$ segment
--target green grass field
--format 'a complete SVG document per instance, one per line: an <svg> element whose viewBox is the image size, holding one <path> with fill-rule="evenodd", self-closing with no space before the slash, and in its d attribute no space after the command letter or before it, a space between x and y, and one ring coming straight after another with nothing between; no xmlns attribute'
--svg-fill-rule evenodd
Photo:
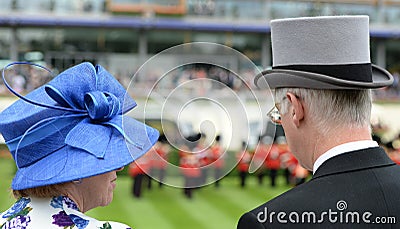
<svg viewBox="0 0 400 229"><path fill-rule="evenodd" d="M133 198L131 194L131 188L132 180L126 176L120 176L116 188L113 201L109 206L97 208L90 211L87 214L98 219L123 222L137 229L149 229L155 228L172 229L189 228L193 229L232 228L236 228L236 224L241 214L280 194L290 188L283 184L283 180L279 180L278 187L271 189L266 179L263 186L259 186L256 182L255 177L248 178L248 186L244 189L240 188L238 178L233 176L227 177L221 181L221 186L218 190L212 185L196 190L192 199L185 198L181 189L165 186L160 190L154 181L152 190L144 189L143 197L141 199ZM9 189L14 169L13 160L0 158L0 212L8 208L14 201L10 194Z"/></svg>

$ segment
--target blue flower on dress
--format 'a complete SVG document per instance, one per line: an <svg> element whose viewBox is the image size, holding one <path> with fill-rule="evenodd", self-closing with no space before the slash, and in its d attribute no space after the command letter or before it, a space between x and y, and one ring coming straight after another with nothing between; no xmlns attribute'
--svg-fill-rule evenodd
<svg viewBox="0 0 400 229"><path fill-rule="evenodd" d="M75 210L79 210L75 202L69 198L64 196L59 196L57 197L53 197L50 204L53 208L59 209L63 209L63 204L66 204L67 208L69 208Z"/></svg>
<svg viewBox="0 0 400 229"><path fill-rule="evenodd" d="M72 214L68 215L75 224L78 228L78 229L82 229L87 228L85 227L89 224L89 220L86 220L76 215Z"/></svg>
<svg viewBox="0 0 400 229"><path fill-rule="evenodd" d="M53 197L50 203L50 204L52 207L57 209L58 208L62 209L63 207L63 197L61 196L57 196L59 197Z"/></svg>
<svg viewBox="0 0 400 229"><path fill-rule="evenodd" d="M69 198L67 197L63 197L63 203L67 205L67 209L68 208L79 211L79 210L75 202Z"/></svg>
<svg viewBox="0 0 400 229"><path fill-rule="evenodd" d="M23 198L23 197L19 199L11 208L6 211L2 217L4 218L8 218L13 216L22 211L27 205L27 204L31 202L30 198Z"/></svg>
<svg viewBox="0 0 400 229"><path fill-rule="evenodd" d="M31 220L29 216L19 215L7 222L3 225L4 229L26 229L28 225Z"/></svg>

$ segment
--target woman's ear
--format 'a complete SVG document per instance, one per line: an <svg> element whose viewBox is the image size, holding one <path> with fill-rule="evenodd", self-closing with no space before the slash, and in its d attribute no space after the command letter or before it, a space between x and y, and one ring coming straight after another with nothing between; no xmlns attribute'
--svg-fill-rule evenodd
<svg viewBox="0 0 400 229"><path fill-rule="evenodd" d="M299 97L295 95L292 93L288 92L286 95L287 98L290 104L292 109L290 109L289 114L292 121L296 127L299 127L301 122L304 118L304 108L302 102Z"/></svg>

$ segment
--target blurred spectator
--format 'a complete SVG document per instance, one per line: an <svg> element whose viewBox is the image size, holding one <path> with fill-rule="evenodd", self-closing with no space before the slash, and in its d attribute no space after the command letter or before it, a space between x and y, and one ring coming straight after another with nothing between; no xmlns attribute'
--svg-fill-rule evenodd
<svg viewBox="0 0 400 229"><path fill-rule="evenodd" d="M12 69L8 72L9 74L10 79L11 77L11 87L18 93L23 93L24 91L26 82L25 77L20 74L19 73L16 69Z"/></svg>
<svg viewBox="0 0 400 229"><path fill-rule="evenodd" d="M207 182L208 175L209 175L210 165L213 159L213 156L211 151L209 147L207 147L204 143L207 137L203 134L201 134L201 137L198 142L196 147L193 150L193 154L194 152L199 163L200 167L201 174L200 179L200 183L204 186Z"/></svg>
<svg viewBox="0 0 400 229"><path fill-rule="evenodd" d="M396 164L400 164L400 134L398 134L392 141L388 143L384 146L388 155Z"/></svg>
<svg viewBox="0 0 400 229"><path fill-rule="evenodd" d="M93 9L93 4L91 0L85 0L83 3L83 7L82 7L84 12L91 12Z"/></svg>
<svg viewBox="0 0 400 229"><path fill-rule="evenodd" d="M292 172L294 169L291 163L294 157L292 153L290 151L285 138L284 136L281 136L277 138L277 141L279 150L281 165L281 169L285 170L284 171L284 175L287 186L291 184Z"/></svg>
<svg viewBox="0 0 400 229"><path fill-rule="evenodd" d="M304 168L298 163L296 166L294 171L295 183L294 185L296 186L301 184L305 182L307 177L308 177L309 173L309 171Z"/></svg>
<svg viewBox="0 0 400 229"><path fill-rule="evenodd" d="M289 178L286 179L289 179L289 184L294 185L296 185L297 181L296 180L296 168L298 168L299 163L297 159L295 158L293 154L289 152L290 153L286 154L283 160L285 160L285 163L287 167L288 171L289 175L288 173Z"/></svg>
<svg viewBox="0 0 400 229"><path fill-rule="evenodd" d="M257 177L258 181L258 184L261 185L263 184L263 179L266 173L266 166L265 166L268 155L272 146L273 140L274 139L270 136L267 135L265 136L260 137L260 141L258 147L257 147L253 156L254 163L257 165L263 165L259 167L255 173Z"/></svg>
<svg viewBox="0 0 400 229"><path fill-rule="evenodd" d="M181 151L183 152L180 152L181 157L180 160L180 165L181 171L184 177L184 194L187 198L191 199L193 197L193 193L192 193L195 188L199 187L199 180L201 175L200 166L198 159L195 154Z"/></svg>
<svg viewBox="0 0 400 229"><path fill-rule="evenodd" d="M198 0L194 6L193 7L193 11L195 15L199 15L210 16L214 15L215 11L215 2L212 0Z"/></svg>
<svg viewBox="0 0 400 229"><path fill-rule="evenodd" d="M221 145L220 140L221 142L221 136L219 135L218 134L215 138L214 143L211 147L212 167L213 165L214 170L214 174L215 184L216 187L219 187L220 181L220 180L223 176L224 159L223 157L225 152Z"/></svg>
<svg viewBox="0 0 400 229"><path fill-rule="evenodd" d="M280 158L280 150L278 144L274 143L271 147L266 159L265 164L270 179L270 183L271 187L275 187L276 185L276 179L278 171L280 168L280 163L281 165Z"/></svg>
<svg viewBox="0 0 400 229"><path fill-rule="evenodd" d="M236 156L238 161L238 163L237 167L240 180L240 185L243 189L246 185L246 179L248 175L249 166L252 158L252 156L248 150L247 149L247 144L243 140L241 150Z"/></svg>
<svg viewBox="0 0 400 229"><path fill-rule="evenodd" d="M168 163L168 155L170 150L170 146L165 137L165 135L161 135L159 140L154 147L154 151L156 154L154 157L153 168L153 172L152 174L157 177L159 184L160 189L163 185L164 180L166 175L166 170Z"/></svg>
<svg viewBox="0 0 400 229"><path fill-rule="evenodd" d="M128 172L130 176L131 176L133 180L132 187L132 193L134 197L140 198L142 194L142 192L143 180L148 176L146 175L149 171L150 167L150 160L149 156L152 154L146 154L139 159L129 165L129 168Z"/></svg>

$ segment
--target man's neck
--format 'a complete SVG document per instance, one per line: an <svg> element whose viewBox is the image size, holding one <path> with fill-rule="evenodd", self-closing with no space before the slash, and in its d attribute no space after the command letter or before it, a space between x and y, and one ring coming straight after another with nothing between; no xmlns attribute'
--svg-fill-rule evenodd
<svg viewBox="0 0 400 229"><path fill-rule="evenodd" d="M315 137L313 154L312 157L312 166L318 158L323 154L334 147L342 144L352 142L366 140L372 140L370 129L367 127L344 127L342 128L338 128L333 131L322 137L318 136Z"/></svg>

